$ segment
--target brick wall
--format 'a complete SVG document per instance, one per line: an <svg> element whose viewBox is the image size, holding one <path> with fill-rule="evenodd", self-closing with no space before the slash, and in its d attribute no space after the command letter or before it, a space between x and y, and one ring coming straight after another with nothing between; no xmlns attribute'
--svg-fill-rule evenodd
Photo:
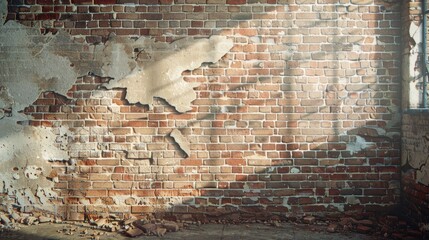
<svg viewBox="0 0 429 240"><path fill-rule="evenodd" d="M166 43L188 36L224 35L234 40L234 48L216 64L205 64L196 70L183 73L186 81L202 83L196 88L197 98L192 104L192 110L183 114L178 113L162 99L155 99L154 108L126 102L124 89L107 90L98 86L107 78L92 76L80 77L65 98L51 92L43 93L25 112L33 117L32 125L53 127L60 137L67 136L69 153L72 160L68 163L54 163L58 178L55 188L59 191L62 204L59 209L71 219L83 219L85 213L105 212L127 214L137 214L156 211L191 213L220 211L267 212L287 214L304 212L321 214L340 211L374 211L387 210L399 203L400 149L398 110L400 95L400 4L378 0L174 0L118 0L114 1L80 0L63 1L53 0L11 0L9 4L8 20L15 19L26 25L40 28L43 33L64 30L75 36L76 40L98 45L103 43L111 32L125 36L147 36ZM188 158L168 134L177 127L190 142L191 152Z"/></svg>

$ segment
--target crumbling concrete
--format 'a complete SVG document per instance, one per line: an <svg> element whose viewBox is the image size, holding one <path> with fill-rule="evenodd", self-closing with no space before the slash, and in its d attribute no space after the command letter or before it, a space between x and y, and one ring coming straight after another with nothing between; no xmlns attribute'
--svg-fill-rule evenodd
<svg viewBox="0 0 429 240"><path fill-rule="evenodd" d="M125 77L133 71L137 67L137 63L134 57L134 49L140 47L150 48L145 50L148 51L152 46L148 42L148 38L141 38L137 40L133 40L128 38L119 38L114 34L110 34L107 42L102 46L96 46L96 52L100 52L103 60L103 65L100 74L106 76L108 76L114 79L119 80Z"/></svg>
<svg viewBox="0 0 429 240"><path fill-rule="evenodd" d="M9 21L4 26L0 28L0 45L4 51L0 58L0 86L6 94L1 94L13 99L12 115L17 116L19 111L32 104L43 91L53 91L65 95L79 75L72 69L70 60L64 57L59 56L53 52L46 49L52 35L47 35L39 39L40 34L38 29L26 27L13 21ZM7 106L8 102L2 97L2 106Z"/></svg>
<svg viewBox="0 0 429 240"><path fill-rule="evenodd" d="M208 39L183 39L176 41L171 44L163 43L156 43L150 39L139 39L133 44L133 48L142 49L141 53L149 61L144 61L144 65L138 68L134 68L132 73L124 77L123 76L124 71L115 71L111 70L107 71L119 80L110 82L106 87L111 88L127 88L127 98L131 103L152 104L153 97L160 97L166 100L170 104L175 107L178 112L185 112L191 110L191 102L197 98L193 88L199 85L198 83L189 83L184 81L182 77L182 73L187 70L193 70L201 66L202 63L209 62L216 62L231 49L233 45L232 41L223 36L213 36ZM127 66L132 69L130 62L126 60L125 48L114 45L111 47L114 51L112 65L115 61L124 60Z"/></svg>

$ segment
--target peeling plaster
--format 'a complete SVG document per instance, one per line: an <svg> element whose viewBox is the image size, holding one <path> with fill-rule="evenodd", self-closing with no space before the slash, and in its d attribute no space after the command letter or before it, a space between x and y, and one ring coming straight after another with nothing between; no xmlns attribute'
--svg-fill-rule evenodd
<svg viewBox="0 0 429 240"><path fill-rule="evenodd" d="M370 147L375 145L375 143L371 142L367 142L363 137L359 136L355 136L356 138L357 139L353 142L351 142L347 143L346 148L347 151L350 151L351 154L354 154L366 149Z"/></svg>
<svg viewBox="0 0 429 240"><path fill-rule="evenodd" d="M233 41L223 36L213 36L208 39L182 39L170 44L162 43L156 43L150 39L139 39L135 42L134 47L144 49L150 61L146 61L142 67L134 69L132 73L122 78L121 71L111 73L116 74L119 81L112 81L105 87L112 88L127 88L127 94L126 98L132 103L148 104L151 106L153 102L153 97L159 97L164 99L170 104L175 107L178 112L185 112L191 110L191 102L196 99L196 94L193 89L199 85L198 83L188 83L183 80L182 73L187 70L193 70L199 67L205 62L216 62L232 48ZM124 59L124 53L116 53L117 59ZM128 61L125 67L131 68ZM120 51L121 49L117 47L114 51Z"/></svg>
<svg viewBox="0 0 429 240"><path fill-rule="evenodd" d="M425 126L412 126L413 130L412 131L413 135L410 135L403 138L402 143L402 147L401 166L403 167L407 166L410 167L416 171L416 181L427 186L429 185L429 129Z"/></svg>
<svg viewBox="0 0 429 240"><path fill-rule="evenodd" d="M118 38L115 34L111 34L102 51L103 57L102 75L111 77L114 79L118 80L123 78L130 74L137 66L137 62L132 58L134 48L143 47L151 49L150 43L148 46L148 42L147 38L141 38L136 41L128 38Z"/></svg>
<svg viewBox="0 0 429 240"><path fill-rule="evenodd" d="M52 192L53 182L47 179L52 169L47 160L63 160L69 158L66 151L58 149L55 145L55 138L57 137L50 129L16 125L15 123L4 121L0 123L0 130L2 134L0 138L0 171L2 174L0 176L0 192L17 196L17 204L26 211L30 211L33 207L39 209L47 210L53 212L55 208L48 202L57 195Z"/></svg>
<svg viewBox="0 0 429 240"><path fill-rule="evenodd" d="M377 144L374 142L366 141L365 137L381 137L390 138L400 134L397 132L388 132L384 129L376 126L365 126L358 128L352 129L339 134L339 136L353 136L352 141L346 142L346 150L350 152L350 154L354 154L374 146ZM394 126L396 125L392 125L392 127Z"/></svg>
<svg viewBox="0 0 429 240"><path fill-rule="evenodd" d="M0 170L0 192L16 196L16 204L21 207L21 211L31 211L35 208L54 212L55 208L51 200L57 198L57 194L52 189L54 185L53 179L48 177L53 170L48 161L69 160L65 139L61 150L58 146L57 136L50 129L19 125L15 123L28 118L19 112L34 102L42 92L51 91L64 95L76 81L78 75L72 67L71 61L67 58L56 54L51 45L57 36L40 34L39 29L26 27L11 20L0 28L0 45L2 52L0 59Z"/></svg>
<svg viewBox="0 0 429 240"><path fill-rule="evenodd" d="M186 156L189 157L190 155L190 144L186 137L182 135L182 134L178 129L174 129L170 134L170 135L184 152L188 155Z"/></svg>

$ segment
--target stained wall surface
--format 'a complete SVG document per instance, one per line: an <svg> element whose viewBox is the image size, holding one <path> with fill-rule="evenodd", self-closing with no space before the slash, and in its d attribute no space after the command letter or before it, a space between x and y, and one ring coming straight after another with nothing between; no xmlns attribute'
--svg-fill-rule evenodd
<svg viewBox="0 0 429 240"><path fill-rule="evenodd" d="M22 109L29 129L49 129L56 137L54 144L68 155L50 162L51 171L37 176L48 179L57 196L50 198L57 213L73 220L82 220L86 214L113 213L127 215L158 211L181 213L209 212L221 215L226 211L259 212L288 214L305 213L322 214L347 211L382 211L395 207L400 202L400 85L401 35L400 2L375 0L261 0L171 0L149 1L127 0L108 1L88 0L54 1L8 1L8 21L1 29L20 23L25 31L41 30L44 35L26 36L25 41L48 38L39 51L54 54L69 66L55 65L53 70L45 64L30 66L44 72L58 71L77 75L75 81L64 80L59 91L46 83L62 77L60 73L41 79L30 93L37 95ZM0 83L4 89L11 89L16 81L26 87L30 77L16 78L12 81L3 75ZM0 44L2 53L10 51L4 62L16 63L13 51ZM9 99L20 99L19 94L5 94ZM39 57L38 51L30 51L28 57ZM40 159L40 166L50 159ZM14 181L13 176L2 181Z"/></svg>
<svg viewBox="0 0 429 240"><path fill-rule="evenodd" d="M417 222L429 222L429 208L429 147L428 110L421 107L423 96L423 89L422 85L423 81L422 72L423 66L423 34L421 12L421 1L407 1L403 10L402 16L403 28L403 53L402 74L404 94L403 95L403 102L404 114L403 114L401 159L402 179L401 185L402 187L402 201L405 212L409 217Z"/></svg>

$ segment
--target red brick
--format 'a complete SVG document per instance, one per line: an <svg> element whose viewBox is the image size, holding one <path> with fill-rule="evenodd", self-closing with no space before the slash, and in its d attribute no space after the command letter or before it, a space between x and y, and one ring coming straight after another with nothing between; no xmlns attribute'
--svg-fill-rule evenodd
<svg viewBox="0 0 429 240"><path fill-rule="evenodd" d="M71 0L72 5L73 4L77 4L88 5L93 4L93 0Z"/></svg>
<svg viewBox="0 0 429 240"><path fill-rule="evenodd" d="M116 2L116 0L94 0L94 4L115 4Z"/></svg>
<svg viewBox="0 0 429 240"><path fill-rule="evenodd" d="M230 4L245 4L246 2L246 0L227 0L227 2L225 3Z"/></svg>

